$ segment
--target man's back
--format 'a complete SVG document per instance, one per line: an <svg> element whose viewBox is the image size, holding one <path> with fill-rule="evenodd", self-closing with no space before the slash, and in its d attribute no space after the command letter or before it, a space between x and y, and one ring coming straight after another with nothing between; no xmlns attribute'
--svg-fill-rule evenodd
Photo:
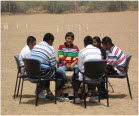
<svg viewBox="0 0 139 116"><path fill-rule="evenodd" d="M79 53L78 66L79 69L84 72L84 65L83 67L84 63L85 62L91 59L101 59L101 52L98 48L93 46L94 45L87 45L86 48L82 49ZM79 79L82 80L82 76L79 72Z"/></svg>
<svg viewBox="0 0 139 116"><path fill-rule="evenodd" d="M113 67L117 72L118 73L122 73L122 70L118 69L117 70L117 65L120 66L124 66L125 64L125 56L121 49L114 45L108 50L107 56L106 60L107 58L107 65L116 65Z"/></svg>
<svg viewBox="0 0 139 116"><path fill-rule="evenodd" d="M19 57L20 65L23 66L24 64L22 59L25 58L29 58L29 57L31 53L31 51L28 45L26 45L21 51Z"/></svg>
<svg viewBox="0 0 139 116"><path fill-rule="evenodd" d="M33 49L32 50L30 57L31 58L38 59L41 63L41 68L46 68L49 66L47 66L49 63L53 66L57 65L56 64L56 60L54 48L47 43L48 42L43 41L39 43L40 44L35 45Z"/></svg>

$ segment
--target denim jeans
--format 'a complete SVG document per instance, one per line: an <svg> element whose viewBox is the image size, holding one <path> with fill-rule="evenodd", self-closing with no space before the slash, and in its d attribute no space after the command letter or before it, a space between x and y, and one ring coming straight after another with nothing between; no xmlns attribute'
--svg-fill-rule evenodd
<svg viewBox="0 0 139 116"><path fill-rule="evenodd" d="M65 71L68 71L67 67L65 65L60 67L58 68ZM78 66L79 65L75 65L74 68L77 68ZM74 74L73 73L72 77L73 79ZM71 84L72 82L72 81L71 79ZM66 78L67 78L67 77L66 76Z"/></svg>
<svg viewBox="0 0 139 116"><path fill-rule="evenodd" d="M67 67L65 65L60 67L59 68L65 71L68 71ZM74 68L78 67L78 65L75 65Z"/></svg>
<svg viewBox="0 0 139 116"><path fill-rule="evenodd" d="M57 84L57 90L60 90L67 82L67 80L65 72L63 69L57 68L56 72ZM39 88L42 90L46 88L49 88L50 84L50 82L48 81L46 81L42 83L41 84Z"/></svg>
<svg viewBox="0 0 139 116"><path fill-rule="evenodd" d="M57 80L57 89L60 90L67 82L68 81L64 70L60 68L57 68L56 76Z"/></svg>

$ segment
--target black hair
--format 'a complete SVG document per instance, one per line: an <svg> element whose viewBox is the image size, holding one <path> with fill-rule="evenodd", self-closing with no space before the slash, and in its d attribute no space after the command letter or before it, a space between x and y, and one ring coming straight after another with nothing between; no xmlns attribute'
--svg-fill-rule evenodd
<svg viewBox="0 0 139 116"><path fill-rule="evenodd" d="M87 36L84 38L84 42L86 46L90 44L93 44L93 40L91 36Z"/></svg>
<svg viewBox="0 0 139 116"><path fill-rule="evenodd" d="M68 36L71 36L73 39L74 41L74 34L72 32L68 32L65 36L65 40Z"/></svg>
<svg viewBox="0 0 139 116"><path fill-rule="evenodd" d="M36 38L32 36L29 36L27 39L27 45L32 44L33 44L34 41L36 41Z"/></svg>
<svg viewBox="0 0 139 116"><path fill-rule="evenodd" d="M107 44L108 43L112 46L113 45L112 41L110 37L107 36L102 39L102 44Z"/></svg>
<svg viewBox="0 0 139 116"><path fill-rule="evenodd" d="M101 44L101 41L99 37L97 36L93 37L93 39L97 41L99 45L100 48Z"/></svg>
<svg viewBox="0 0 139 116"><path fill-rule="evenodd" d="M46 33L44 36L43 41L48 42L51 40L53 42L54 41L54 37L53 34L49 33Z"/></svg>

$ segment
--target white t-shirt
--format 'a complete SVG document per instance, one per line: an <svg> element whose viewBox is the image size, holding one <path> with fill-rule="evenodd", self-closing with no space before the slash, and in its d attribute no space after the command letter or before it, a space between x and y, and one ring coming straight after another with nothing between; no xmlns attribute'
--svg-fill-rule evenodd
<svg viewBox="0 0 139 116"><path fill-rule="evenodd" d="M26 45L21 51L19 57L20 65L23 66L24 66L23 59L24 58L29 58L31 53L31 51L28 45Z"/></svg>
<svg viewBox="0 0 139 116"><path fill-rule="evenodd" d="M89 60L92 59L101 59L101 52L99 48L95 47L92 45L87 45L86 48L82 49L79 53L78 60L78 68L82 71L80 72L84 72L84 63ZM79 80L83 80L83 77L81 73L79 73Z"/></svg>

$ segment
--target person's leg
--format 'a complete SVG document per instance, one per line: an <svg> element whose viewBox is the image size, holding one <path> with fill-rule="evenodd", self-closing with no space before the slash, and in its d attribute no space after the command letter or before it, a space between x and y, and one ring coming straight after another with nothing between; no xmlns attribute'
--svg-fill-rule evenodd
<svg viewBox="0 0 139 116"><path fill-rule="evenodd" d="M95 96L96 90L96 85L94 85L88 84L88 89L90 93L89 94L90 99L88 100L93 103L94 103L97 98L98 100L98 96Z"/></svg>
<svg viewBox="0 0 139 116"><path fill-rule="evenodd" d="M79 78L78 73L79 75L79 72L76 68L75 71L73 75L72 76L72 83L71 81L72 85L72 86L75 92L75 97L78 97L78 91L80 87L81 82L77 80Z"/></svg>
<svg viewBox="0 0 139 116"><path fill-rule="evenodd" d="M61 96L62 90L62 88L67 82L68 81L64 70L61 68L57 68L56 76L57 80L57 96Z"/></svg>
<svg viewBox="0 0 139 116"><path fill-rule="evenodd" d="M39 83L38 89L39 91L38 90L39 94L39 98L41 98L45 99L48 94L52 94L52 93L49 88L50 84L50 82L48 81L43 82ZM47 94L46 92L47 90ZM45 90L46 90L46 91L45 92ZM35 93L36 93L36 92L35 91Z"/></svg>
<svg viewBox="0 0 139 116"><path fill-rule="evenodd" d="M89 92L89 97L96 95L95 94L96 89L96 85L94 85L88 84L88 90L90 93Z"/></svg>
<svg viewBox="0 0 139 116"><path fill-rule="evenodd" d="M50 81L44 81L40 83L41 94L40 92L41 95L39 96L45 96L46 99L53 99L54 95L52 93L50 89ZM43 78L47 78L49 75L49 71L44 71L46 70L42 68L41 71L42 69L41 74L42 79ZM45 91L46 89L46 93Z"/></svg>
<svg viewBox="0 0 139 116"><path fill-rule="evenodd" d="M66 71L67 69L68 68L64 65L65 66L60 66L58 69Z"/></svg>
<svg viewBox="0 0 139 116"><path fill-rule="evenodd" d="M106 73L109 75L117 74L117 73L113 68L112 66L108 65L107 65L106 69Z"/></svg>
<svg viewBox="0 0 139 116"><path fill-rule="evenodd" d="M52 93L50 89L50 81L46 81L42 83L43 88L42 86L43 90L45 89L47 93L48 94L52 94Z"/></svg>
<svg viewBox="0 0 139 116"><path fill-rule="evenodd" d="M74 68L78 68L78 67L77 63L75 66L74 64Z"/></svg>
<svg viewBox="0 0 139 116"><path fill-rule="evenodd" d="M76 69L75 68L74 74L72 76L72 86L75 92L75 97L74 95L75 99L75 103L78 104L80 103L80 98L78 94L79 89L81 84L81 81L78 81L79 76L78 75L79 71ZM74 100L73 101L74 103Z"/></svg>

